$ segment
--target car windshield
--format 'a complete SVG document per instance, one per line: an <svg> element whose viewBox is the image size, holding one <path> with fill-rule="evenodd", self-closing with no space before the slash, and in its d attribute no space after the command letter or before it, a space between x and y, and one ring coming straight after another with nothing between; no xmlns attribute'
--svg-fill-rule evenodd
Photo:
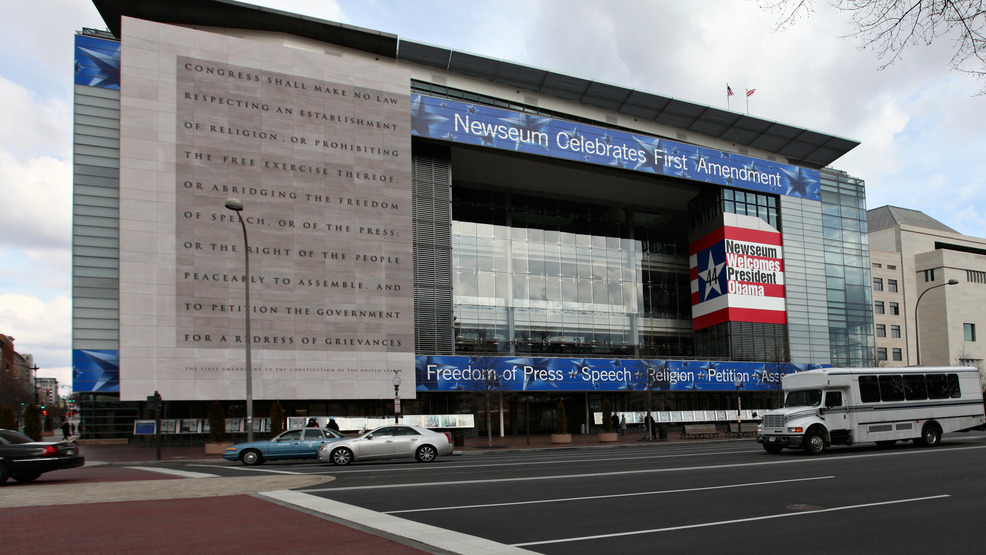
<svg viewBox="0 0 986 555"><path fill-rule="evenodd" d="M790 391L787 395L784 407L813 407L821 405L822 394L821 390L800 390L798 391Z"/></svg>

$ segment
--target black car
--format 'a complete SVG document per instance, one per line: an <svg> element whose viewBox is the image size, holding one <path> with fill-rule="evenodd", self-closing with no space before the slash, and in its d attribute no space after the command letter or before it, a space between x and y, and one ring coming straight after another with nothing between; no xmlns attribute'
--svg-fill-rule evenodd
<svg viewBox="0 0 986 555"><path fill-rule="evenodd" d="M20 482L30 482L38 478L41 474L55 470L83 466L86 460L80 454L76 444L68 441L52 442L37 442L22 433L12 430L0 429L0 485L5 483L10 476Z"/></svg>

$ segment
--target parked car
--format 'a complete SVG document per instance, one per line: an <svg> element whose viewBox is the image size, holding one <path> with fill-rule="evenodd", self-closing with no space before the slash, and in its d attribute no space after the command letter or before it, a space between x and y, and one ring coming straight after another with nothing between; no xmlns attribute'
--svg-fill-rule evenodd
<svg viewBox="0 0 986 555"><path fill-rule="evenodd" d="M450 434L438 432L416 426L400 425L379 427L360 436L326 444L319 448L318 459L322 462L331 462L337 465L347 465L354 461L394 458L414 458L422 462L432 462L439 456L452 455L453 445Z"/></svg>
<svg viewBox="0 0 986 555"><path fill-rule="evenodd" d="M46 442L38 442L19 432L0 428L0 484L5 483L9 477L19 482L30 482L35 480L43 473L61 469L83 466L85 461L76 444L68 441Z"/></svg>
<svg viewBox="0 0 986 555"><path fill-rule="evenodd" d="M284 432L272 439L268 440L237 444L227 448L223 454L224 459L232 461L240 461L245 465L257 465L262 464L267 460L312 459L317 458L319 448L325 444L343 439L344 435L332 429L312 427L308 428L292 429Z"/></svg>

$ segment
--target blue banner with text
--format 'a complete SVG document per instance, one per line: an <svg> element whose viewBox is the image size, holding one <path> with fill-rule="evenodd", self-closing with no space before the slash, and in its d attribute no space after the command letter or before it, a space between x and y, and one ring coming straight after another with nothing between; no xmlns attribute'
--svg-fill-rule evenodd
<svg viewBox="0 0 986 555"><path fill-rule="evenodd" d="M736 391L738 382L740 390L753 391L778 390L781 376L798 371L821 367L809 364L630 359L541 358L533 357L466 356L416 356L417 391L473 392L488 390L514 392L648 391Z"/></svg>
<svg viewBox="0 0 986 555"><path fill-rule="evenodd" d="M619 168L767 193L788 195L813 200L821 200L819 171L781 163L675 142L669 140L519 112L421 95L412 95L412 135Z"/></svg>

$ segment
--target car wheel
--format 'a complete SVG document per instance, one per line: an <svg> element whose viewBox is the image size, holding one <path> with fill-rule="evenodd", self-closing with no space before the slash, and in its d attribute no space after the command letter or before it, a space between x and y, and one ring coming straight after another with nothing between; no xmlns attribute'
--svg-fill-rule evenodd
<svg viewBox="0 0 986 555"><path fill-rule="evenodd" d="M4 463L0 462L0 485L4 484L7 480L9 476L9 471Z"/></svg>
<svg viewBox="0 0 986 555"><path fill-rule="evenodd" d="M809 455L819 455L825 452L826 447L824 437L820 431L816 429L813 429L808 431L804 438L804 450Z"/></svg>
<svg viewBox="0 0 986 555"><path fill-rule="evenodd" d="M423 445L417 449L415 456L418 461L423 462L430 462L434 461L437 457L437 451L433 446L429 445Z"/></svg>
<svg viewBox="0 0 986 555"><path fill-rule="evenodd" d="M337 448L331 452L331 459L334 464L340 466L349 465L353 459L353 452L347 448Z"/></svg>
<svg viewBox="0 0 986 555"><path fill-rule="evenodd" d="M39 471L34 473L30 473L16 474L11 477L18 482L27 483L32 482L42 475Z"/></svg>
<svg viewBox="0 0 986 555"><path fill-rule="evenodd" d="M263 464L264 459L260 452L255 450L250 449L243 452L241 456L241 460L244 465L250 466Z"/></svg>
<svg viewBox="0 0 986 555"><path fill-rule="evenodd" d="M941 428L936 423L933 422L926 424L922 431L922 436L914 441L920 446L929 447L940 444L942 433Z"/></svg>

